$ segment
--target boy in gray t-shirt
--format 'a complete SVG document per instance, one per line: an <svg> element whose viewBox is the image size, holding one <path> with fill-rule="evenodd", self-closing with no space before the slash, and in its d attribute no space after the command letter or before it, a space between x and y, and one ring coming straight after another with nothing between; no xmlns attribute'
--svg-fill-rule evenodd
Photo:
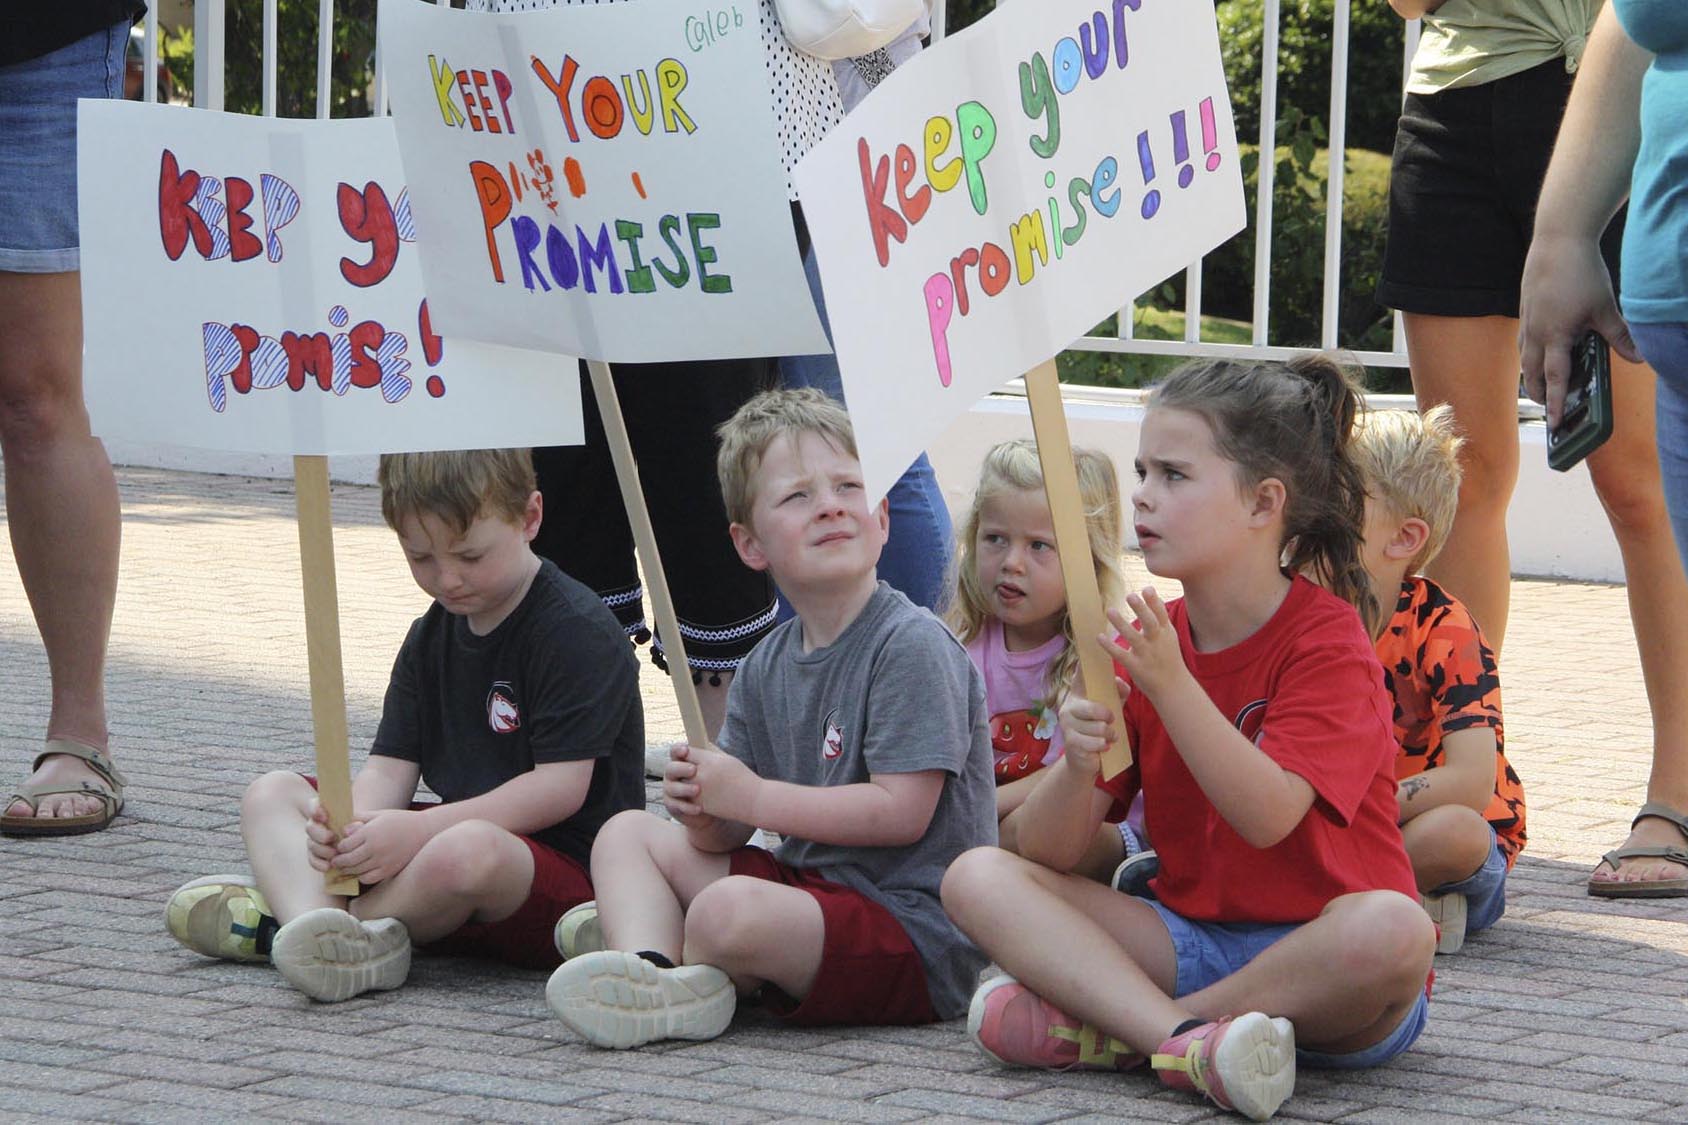
<svg viewBox="0 0 1688 1125"><path fill-rule="evenodd" d="M996 840L994 791L982 681L967 654L937 619L876 579L875 569L889 523L885 503L869 506L847 414L814 389L759 394L722 427L719 467L734 543L747 566L769 570L798 615L774 631L748 656L732 686L720 748L676 746L664 780L665 803L676 824L643 811L622 813L602 828L591 859L598 900L565 914L556 935L566 959L546 988L549 1004L571 1028L596 1045L623 1048L665 1038L713 1038L729 1025L738 994L755 995L792 1022L819 1024L921 1023L963 1015L985 959L944 915L938 892L944 871L961 851ZM784 838L777 853L744 846L757 826Z"/></svg>

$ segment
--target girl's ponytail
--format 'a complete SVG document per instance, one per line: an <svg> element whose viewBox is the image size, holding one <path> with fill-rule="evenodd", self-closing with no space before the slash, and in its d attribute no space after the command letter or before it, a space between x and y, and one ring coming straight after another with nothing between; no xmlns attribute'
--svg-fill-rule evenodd
<svg viewBox="0 0 1688 1125"><path fill-rule="evenodd" d="M1317 446L1324 456L1323 473L1313 472L1303 488L1308 494L1298 513L1302 518L1289 546L1289 567L1294 571L1314 575L1335 594L1354 605L1370 635L1375 636L1382 615L1362 560L1366 492L1364 476L1350 449L1355 420L1364 405L1356 379L1328 354L1301 356L1284 366L1308 384L1316 422Z"/></svg>

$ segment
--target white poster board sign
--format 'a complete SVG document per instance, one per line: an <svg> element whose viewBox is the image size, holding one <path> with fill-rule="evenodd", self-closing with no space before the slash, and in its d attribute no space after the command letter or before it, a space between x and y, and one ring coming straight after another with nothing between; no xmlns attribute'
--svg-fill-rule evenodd
<svg viewBox="0 0 1688 1125"><path fill-rule="evenodd" d="M462 336L613 361L637 362L821 353L828 349L806 287L793 231L754 0L735 0L705 9L684 0L581 5L510 14L472 13L412 0L381 0L378 28L418 228L426 232L422 267L441 328Z"/></svg>
<svg viewBox="0 0 1688 1125"><path fill-rule="evenodd" d="M837 354L870 492L882 496L918 453L979 398L1050 357L1132 299L1244 227L1245 212L1240 169L1212 5L1202 0L1015 0L896 71L800 162L795 177L821 270Z"/></svg>
<svg viewBox="0 0 1688 1125"><path fill-rule="evenodd" d="M84 100L79 104L78 135L86 396L95 432L103 437L257 453L323 455L564 444L583 440L579 383L574 365L553 355L440 337L431 323L391 120L282 120L116 101Z"/></svg>

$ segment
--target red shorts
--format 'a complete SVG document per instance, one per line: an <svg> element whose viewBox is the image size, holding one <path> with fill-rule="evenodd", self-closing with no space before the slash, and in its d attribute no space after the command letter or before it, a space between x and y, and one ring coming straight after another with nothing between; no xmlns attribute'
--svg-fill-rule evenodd
<svg viewBox="0 0 1688 1125"><path fill-rule="evenodd" d="M566 910L595 897L587 869L578 861L527 836L517 836L529 847L535 868L527 897L512 915L495 922L469 922L445 936L418 948L437 953L490 958L520 967L549 970L558 966L562 959L555 946L553 934L556 921ZM416 812L434 807L438 802L414 802L409 807ZM301 775L314 789L318 785L315 776Z"/></svg>
<svg viewBox="0 0 1688 1125"><path fill-rule="evenodd" d="M587 869L574 859L529 837L519 836L533 854L534 872L527 898L515 912L500 921L483 923L469 922L444 937L421 947L430 952L490 958L525 968L550 970L562 963L553 938L555 923L566 910L595 897Z"/></svg>
<svg viewBox="0 0 1688 1125"><path fill-rule="evenodd" d="M932 1008L922 959L902 926L886 908L857 891L780 862L764 849L747 846L730 853L730 874L757 878L800 889L813 897L823 913L824 936L820 968L807 997L797 1002L781 995L768 1005L777 1016L798 1025L902 1025L931 1023L939 1019Z"/></svg>

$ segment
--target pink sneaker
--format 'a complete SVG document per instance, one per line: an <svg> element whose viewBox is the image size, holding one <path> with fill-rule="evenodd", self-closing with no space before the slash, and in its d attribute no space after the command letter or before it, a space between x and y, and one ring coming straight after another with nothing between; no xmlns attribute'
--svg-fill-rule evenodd
<svg viewBox="0 0 1688 1125"><path fill-rule="evenodd" d="M1004 974L983 983L973 997L968 1014L968 1032L984 1053L1004 1065L1066 1070L1071 1069L1125 1070L1141 1065L1146 1060L1126 1044L1072 1018L1024 987L1012 977Z"/></svg>
<svg viewBox="0 0 1688 1125"><path fill-rule="evenodd" d="M1259 1122L1270 1118L1294 1090L1296 1064L1294 1030L1289 1020L1254 1012L1209 1023L1171 1037L1151 1057L1150 1062L1164 1084L1172 1088L1199 1091L1223 1109L1233 1110Z"/></svg>

